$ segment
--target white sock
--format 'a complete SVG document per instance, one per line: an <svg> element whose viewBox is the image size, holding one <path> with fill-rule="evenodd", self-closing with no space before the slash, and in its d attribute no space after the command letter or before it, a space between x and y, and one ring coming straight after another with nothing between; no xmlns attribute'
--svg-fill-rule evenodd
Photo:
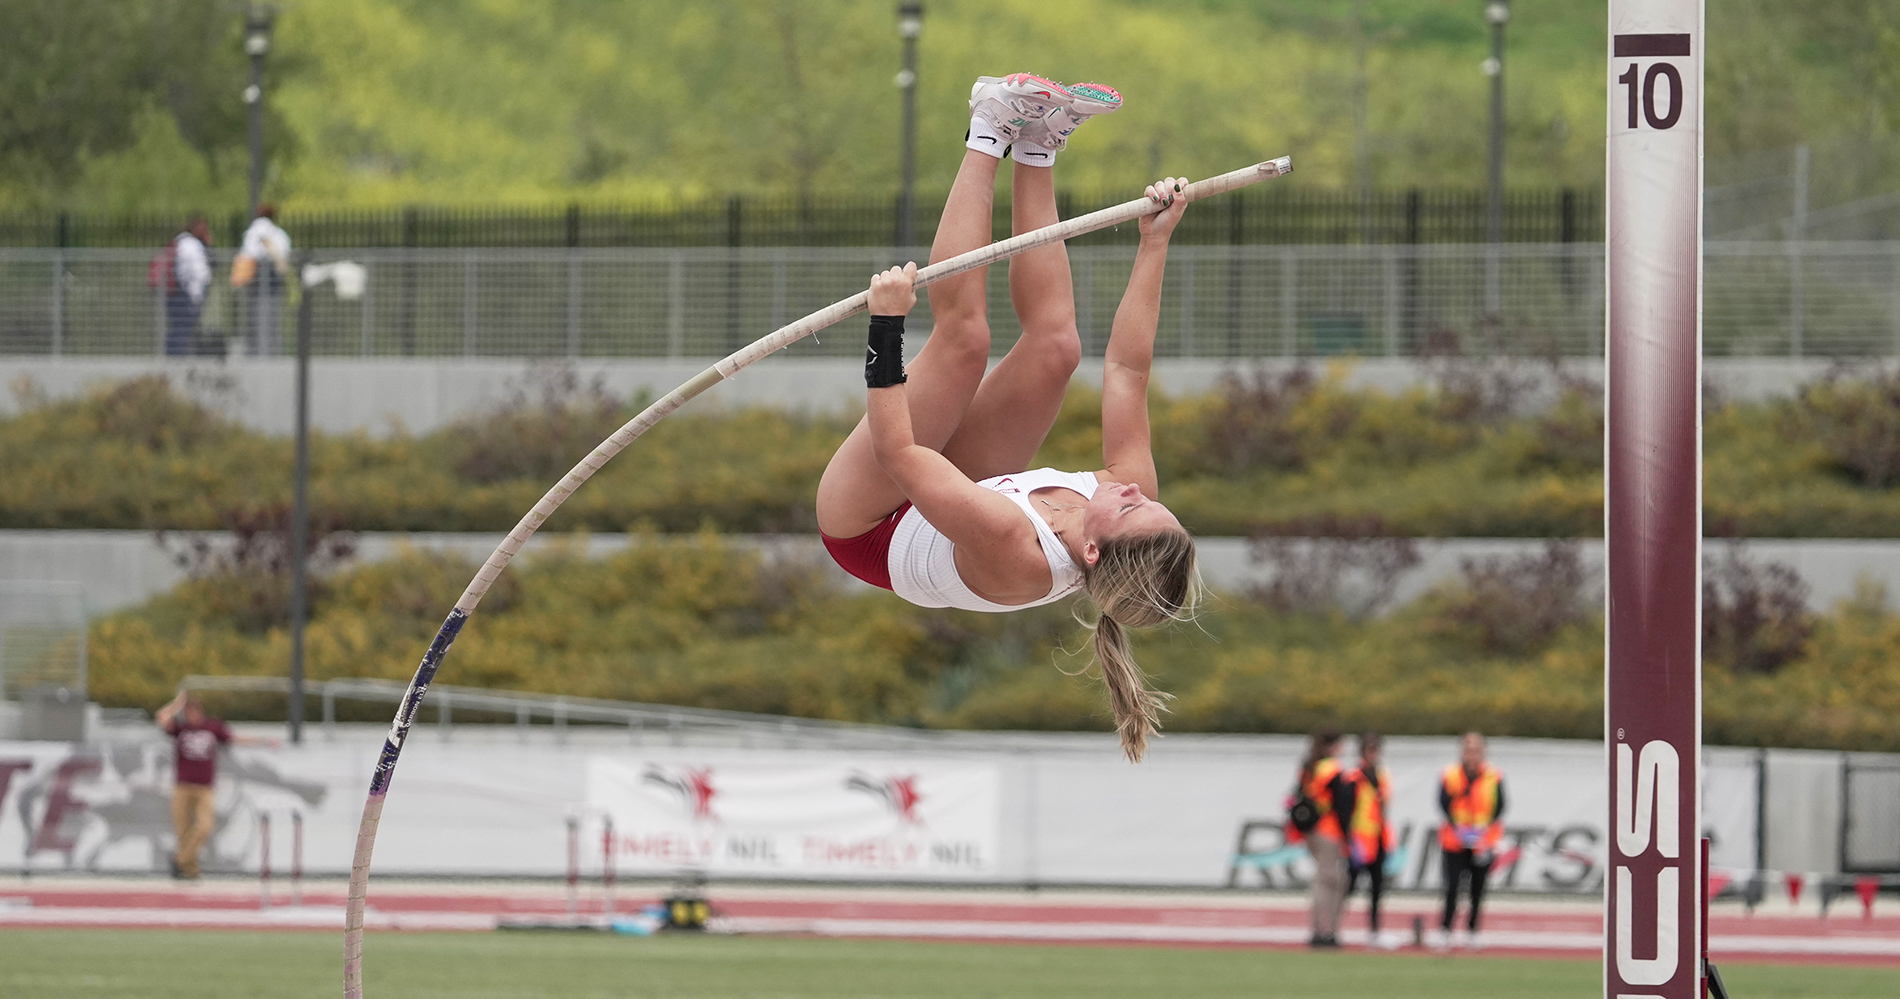
<svg viewBox="0 0 1900 999"><path fill-rule="evenodd" d="M1001 159L1011 143L996 132L985 119L979 116L973 116L970 122L966 144L967 148Z"/></svg>
<svg viewBox="0 0 1900 999"><path fill-rule="evenodd" d="M1057 153L1039 144L1020 139L1012 146L1012 157L1017 163L1037 167L1052 167Z"/></svg>

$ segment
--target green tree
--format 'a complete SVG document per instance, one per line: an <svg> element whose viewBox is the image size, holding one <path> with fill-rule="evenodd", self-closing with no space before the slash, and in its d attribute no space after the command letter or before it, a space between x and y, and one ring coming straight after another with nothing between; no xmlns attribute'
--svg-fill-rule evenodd
<svg viewBox="0 0 1900 999"><path fill-rule="evenodd" d="M246 137L245 109L240 98L249 71L239 43L239 7L196 0L10 0L0 6L0 200L40 203L59 200L82 180L90 163L134 149L152 128L163 126L218 180L221 153L242 148ZM286 149L287 130L273 123L274 153Z"/></svg>

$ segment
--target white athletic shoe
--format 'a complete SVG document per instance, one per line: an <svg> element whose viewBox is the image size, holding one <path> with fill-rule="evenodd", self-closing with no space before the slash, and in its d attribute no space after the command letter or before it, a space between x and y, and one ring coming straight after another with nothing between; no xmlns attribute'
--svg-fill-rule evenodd
<svg viewBox="0 0 1900 999"><path fill-rule="evenodd" d="M1399 935L1391 931L1382 931L1372 935L1370 942L1372 948L1380 950L1396 950L1400 948L1401 942Z"/></svg>
<svg viewBox="0 0 1900 999"><path fill-rule="evenodd" d="M1091 117L1112 112L1120 108L1123 102L1122 96L1113 88L1103 84L1083 83L1064 87L1071 100L1054 108L1041 122L1046 135L1031 135L1030 139L1054 151L1062 151L1073 132Z"/></svg>
<svg viewBox="0 0 1900 999"><path fill-rule="evenodd" d="M973 119L982 121L995 136L980 135L974 128L970 142L999 140L1003 146L1014 143L1026 130L1038 125L1057 107L1067 105L1071 99L1069 92L1060 84L1028 73L1018 73L1002 78L979 77L971 91L970 106ZM1003 150L999 148L994 151L999 157Z"/></svg>
<svg viewBox="0 0 1900 999"><path fill-rule="evenodd" d="M1448 931L1441 929L1434 929L1427 932L1427 944L1430 949L1437 952L1448 952L1452 946L1452 937Z"/></svg>
<svg viewBox="0 0 1900 999"><path fill-rule="evenodd" d="M1472 934L1466 929L1455 929L1452 934L1451 945L1452 949L1469 949L1472 945Z"/></svg>
<svg viewBox="0 0 1900 999"><path fill-rule="evenodd" d="M1467 934L1466 941L1466 946L1469 950L1476 952L1484 950L1486 946L1485 940L1482 934L1477 931L1471 931Z"/></svg>

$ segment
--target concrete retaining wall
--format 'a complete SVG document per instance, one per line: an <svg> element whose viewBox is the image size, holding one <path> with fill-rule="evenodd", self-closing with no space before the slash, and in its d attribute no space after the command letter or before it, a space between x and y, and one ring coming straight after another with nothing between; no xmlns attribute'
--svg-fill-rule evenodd
<svg viewBox="0 0 1900 999"><path fill-rule="evenodd" d="M331 432L361 431L384 436L400 428L422 434L508 399L530 374L530 363L517 359L319 359L312 365L312 426ZM49 398L69 398L94 387L156 372L171 376L174 384L248 425L270 433L289 434L293 424L294 360L281 358L196 361L133 357L60 359L0 358L0 384L16 387L28 381ZM770 406L834 413L862 406L863 392L860 366L838 358L804 358L782 354L767 359L707 393L696 406ZM1829 369L1826 361L1779 359L1709 360L1708 384L1730 397L1748 399L1784 395ZM663 395L712 363L714 359L580 359L571 367L586 382L599 376L608 390L620 396ZM1280 359L1242 360L1159 360L1155 380L1165 393L1200 393L1214 387L1223 375L1261 365L1283 369L1289 362ZM1394 390L1426 380L1430 372L1411 360L1374 359L1349 362L1349 384ZM1566 363L1578 375L1600 377L1601 361L1580 358ZM1100 385L1100 360L1085 360L1078 381ZM20 403L14 393L0 393L0 414L17 411Z"/></svg>
<svg viewBox="0 0 1900 999"><path fill-rule="evenodd" d="M58 581L82 584L90 613L104 613L137 604L183 580L183 571L149 531L44 531L0 531L0 581ZM1746 545L1748 559L1786 563L1810 584L1809 605L1822 610L1852 595L1863 577L1900 595L1900 540L1812 540L1755 540ZM1533 539L1427 539L1416 542L1422 561L1400 579L1393 600L1394 607L1412 599L1434 584L1457 574L1465 559L1536 553L1545 542ZM370 532L359 535L359 558L373 560L389 557L406 544L426 549L456 552L474 561L484 560L504 536L497 533L422 533ZM1266 573L1251 557L1245 538L1204 538L1199 541L1204 575L1214 587L1236 591L1266 580ZM765 546L771 553L819 559L828 566L817 539L809 536L739 536L740 542ZM586 550L596 557L626 546L633 536L624 534L589 534ZM550 545L571 543L567 535L542 533L532 540L522 556L529 559ZM1601 569L1601 541L1585 541L1581 554L1593 576ZM855 587L866 585L838 571L839 582ZM1720 553L1720 542L1711 542L1709 552Z"/></svg>

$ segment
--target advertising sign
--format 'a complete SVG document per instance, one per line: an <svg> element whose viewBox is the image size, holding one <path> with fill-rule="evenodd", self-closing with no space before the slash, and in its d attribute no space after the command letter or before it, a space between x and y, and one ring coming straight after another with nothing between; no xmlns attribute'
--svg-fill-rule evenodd
<svg viewBox="0 0 1900 999"><path fill-rule="evenodd" d="M838 763L771 763L754 760L667 762L595 756L587 764L588 806L612 818L616 865L628 872L676 873L683 870L725 875L907 879L968 878L996 874L999 849L999 779L995 766L909 762L879 766Z"/></svg>

